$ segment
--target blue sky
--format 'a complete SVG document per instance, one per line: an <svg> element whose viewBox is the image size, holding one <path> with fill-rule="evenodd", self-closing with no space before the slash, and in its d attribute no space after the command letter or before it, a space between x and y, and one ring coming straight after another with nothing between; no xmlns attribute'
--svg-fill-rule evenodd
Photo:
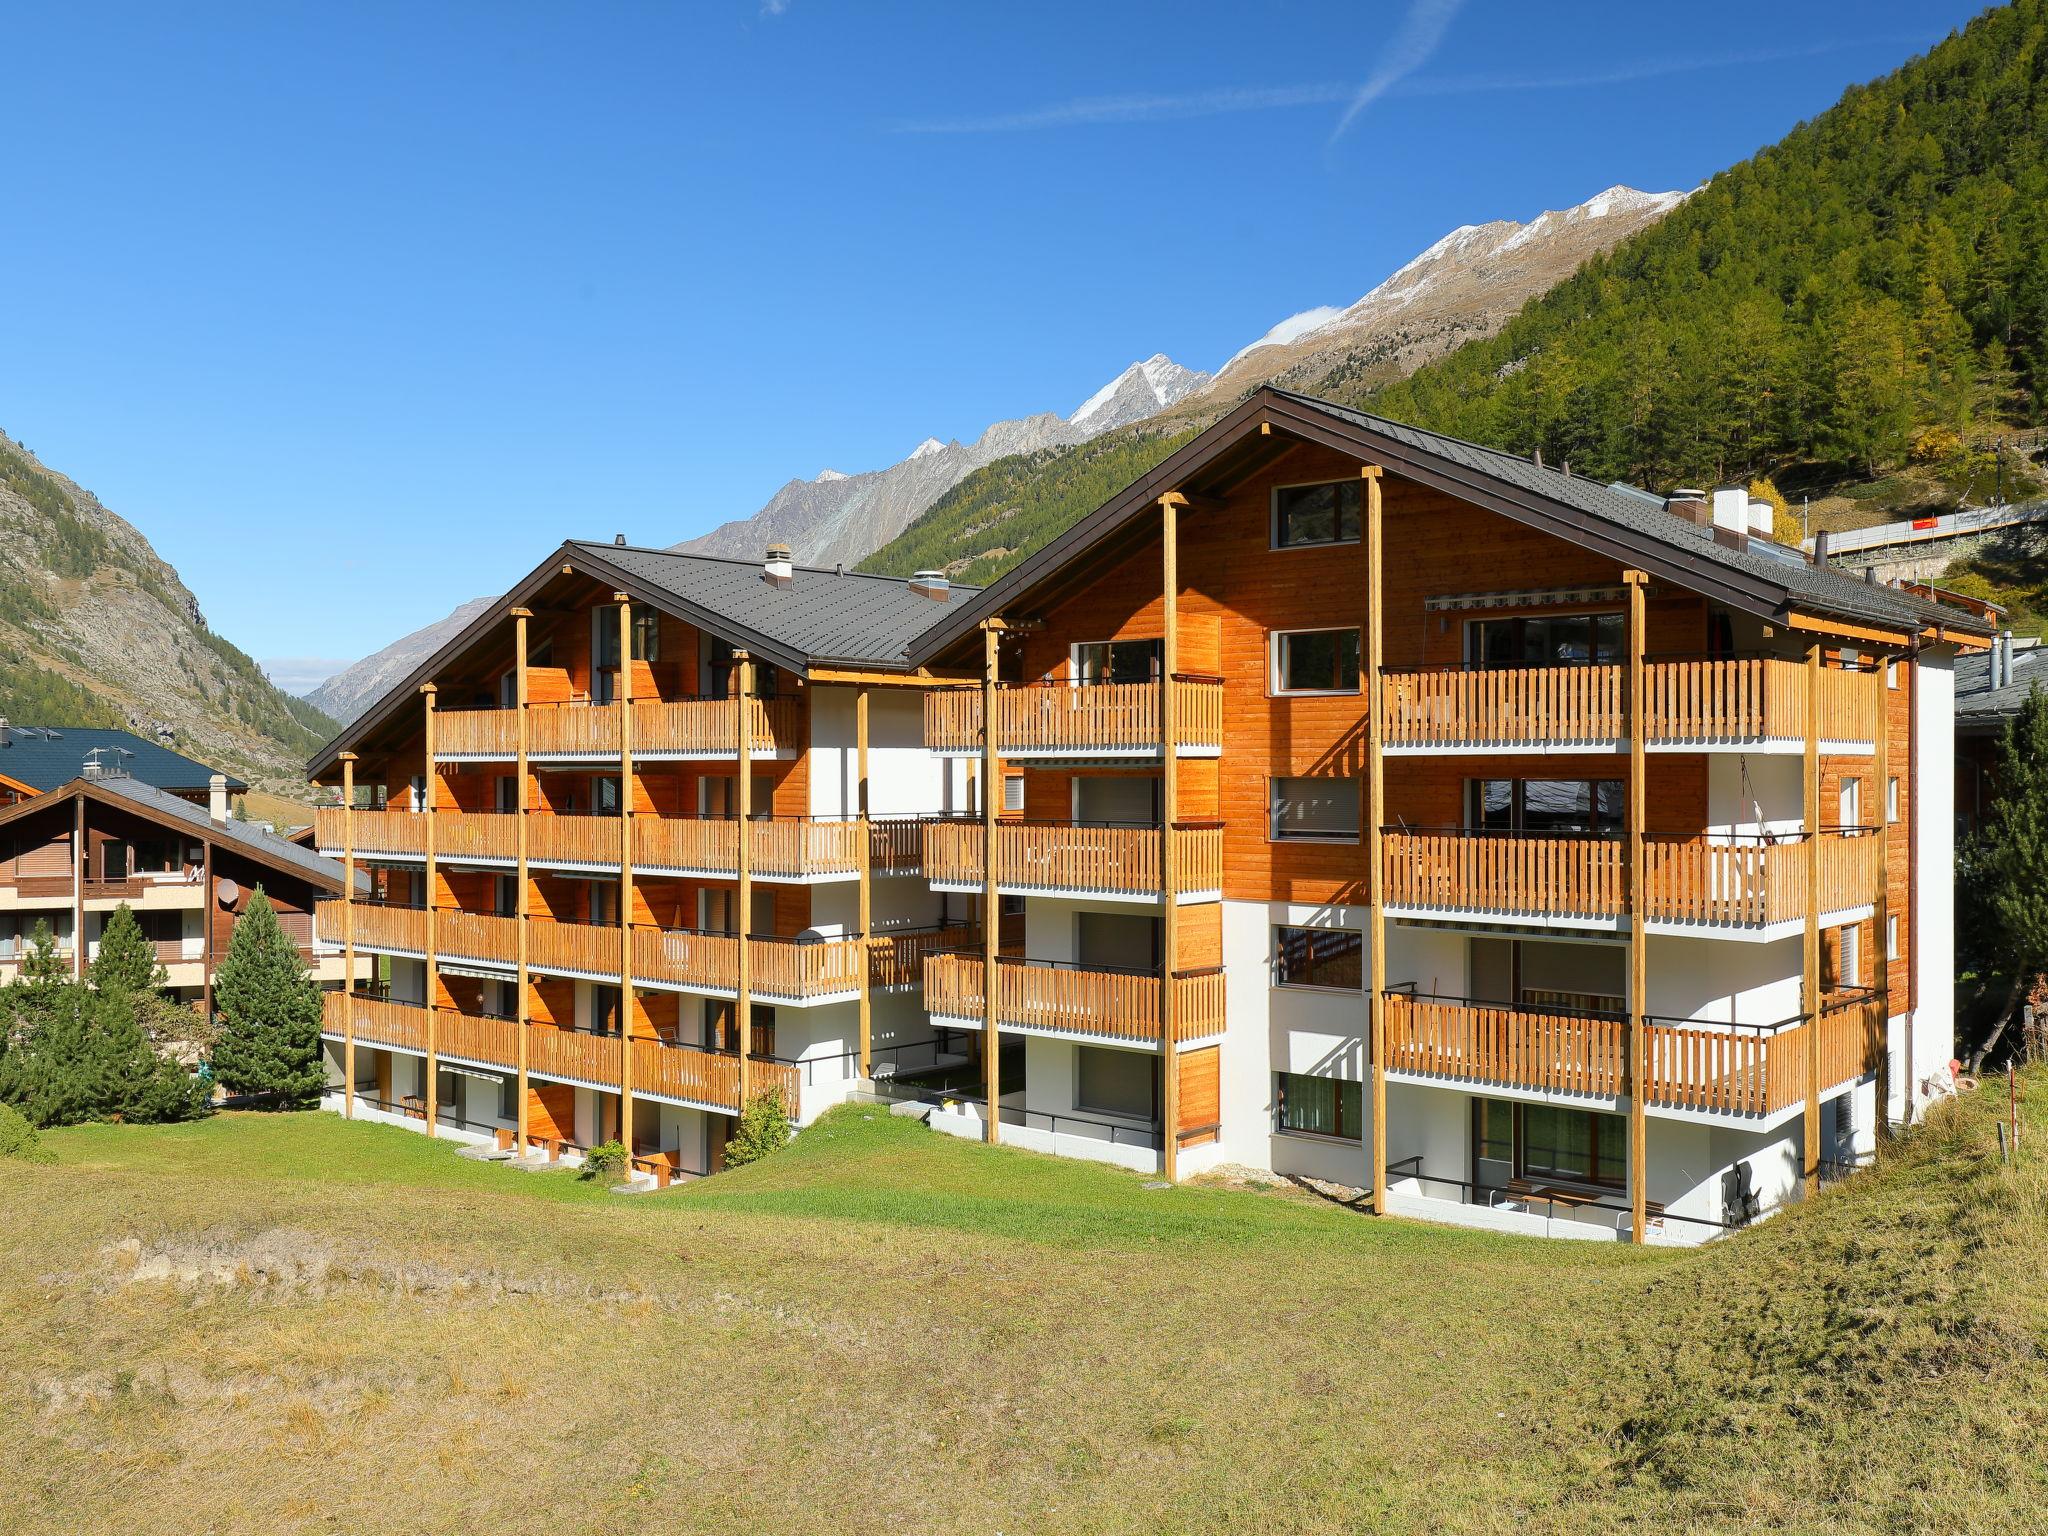
<svg viewBox="0 0 2048 1536"><path fill-rule="evenodd" d="M46 6L10 13L0 121L9 226L0 242L0 426L138 525L190 583L215 629L300 682L519 577L568 535L669 543L756 509L789 477L882 466L928 435L971 437L992 419L1073 407L1130 361L1158 351L1207 369L1293 311L1352 300L1450 227L1574 204L1614 182L1654 191L1693 185L1937 40L1979 8L1965 3L1527 5L1497 0L1239 4L852 5L800 0L575 5L491 3Z"/></svg>

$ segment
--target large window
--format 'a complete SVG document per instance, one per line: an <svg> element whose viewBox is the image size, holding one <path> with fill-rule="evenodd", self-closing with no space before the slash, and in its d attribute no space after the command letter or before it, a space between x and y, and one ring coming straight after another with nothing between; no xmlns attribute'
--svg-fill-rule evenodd
<svg viewBox="0 0 2048 1536"><path fill-rule="evenodd" d="M1541 1105L1525 1105L1520 1108L1519 1170L1525 1177L1615 1186L1624 1185L1626 1178L1626 1122L1624 1117Z"/></svg>
<svg viewBox="0 0 2048 1536"><path fill-rule="evenodd" d="M1584 663L1614 663L1625 659L1625 626L1622 614L1610 613L1515 617L1471 621L1468 627L1468 659L1473 665L1486 668Z"/></svg>
<svg viewBox="0 0 2048 1536"><path fill-rule="evenodd" d="M1078 643L1072 645L1072 671L1077 682L1083 684L1156 682L1161 674L1162 641L1153 639Z"/></svg>
<svg viewBox="0 0 2048 1536"><path fill-rule="evenodd" d="M1276 1074L1277 1123L1279 1131L1339 1138L1355 1141L1362 1139L1362 1086L1358 1081L1284 1072Z"/></svg>
<svg viewBox="0 0 2048 1536"><path fill-rule="evenodd" d="M1157 1057L1144 1053L1083 1045L1076 1047L1075 1103L1078 1110L1145 1120L1157 1118Z"/></svg>
<svg viewBox="0 0 2048 1536"><path fill-rule="evenodd" d="M1273 496L1273 541L1275 548L1292 548L1359 541L1361 524L1362 480L1355 479L1317 484L1276 487Z"/></svg>
<svg viewBox="0 0 2048 1536"><path fill-rule="evenodd" d="M1272 840L1357 841L1360 824L1360 792L1357 778L1312 777L1276 777L1269 780L1270 836Z"/></svg>
<svg viewBox="0 0 2048 1536"><path fill-rule="evenodd" d="M1363 935L1357 931L1287 926L1275 927L1274 985L1282 986L1331 988L1358 991L1363 987Z"/></svg>
<svg viewBox="0 0 2048 1536"><path fill-rule="evenodd" d="M1535 833L1618 832L1623 828L1624 784L1619 780L1472 780L1471 826L1492 831L1519 831Z"/></svg>
<svg viewBox="0 0 2048 1536"><path fill-rule="evenodd" d="M1275 633L1272 642L1272 689L1277 694L1306 693L1358 693L1360 685L1360 632L1356 628Z"/></svg>

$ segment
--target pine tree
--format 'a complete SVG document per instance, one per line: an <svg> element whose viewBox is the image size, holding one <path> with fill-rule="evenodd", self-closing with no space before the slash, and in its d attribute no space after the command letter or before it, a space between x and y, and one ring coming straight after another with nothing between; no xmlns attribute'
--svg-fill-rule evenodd
<svg viewBox="0 0 2048 1536"><path fill-rule="evenodd" d="M2048 865L2048 696L2037 683L2015 717L2008 721L2000 743L1997 793L1983 827L1962 866L1973 889L1963 893L1962 909L1979 917L1988 929L1986 951L1998 957L2001 971L2010 967L2008 995L1995 1025L1972 1059L1974 1072L2002 1037L2026 989L2048 966L2048 890L2041 878Z"/></svg>
<svg viewBox="0 0 2048 1536"><path fill-rule="evenodd" d="M283 931L266 896L258 886L236 924L228 953L215 979L214 996L220 1031L213 1050L213 1075L230 1091L285 1106L297 1105L317 1095L326 1080L320 1038L322 1011L320 996L290 938Z"/></svg>
<svg viewBox="0 0 2048 1536"><path fill-rule="evenodd" d="M95 987L104 990L117 987L136 994L160 990L167 984L167 974L156 959L154 950L129 906L124 901L105 922L99 942L98 951L88 969L89 978Z"/></svg>

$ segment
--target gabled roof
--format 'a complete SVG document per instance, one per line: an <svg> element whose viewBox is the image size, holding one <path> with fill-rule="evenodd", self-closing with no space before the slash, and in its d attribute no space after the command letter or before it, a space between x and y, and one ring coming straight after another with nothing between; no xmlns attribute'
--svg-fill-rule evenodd
<svg viewBox="0 0 2048 1536"><path fill-rule="evenodd" d="M760 562L595 541L570 540L389 690L309 759L309 777L326 772L344 748L413 700L419 689L502 625L510 608L528 603L568 567L788 670L806 676L816 667L848 666L881 671L910 671L907 651L920 634L979 589L955 586L947 604L916 593L900 578L798 566L786 586L767 580Z"/></svg>
<svg viewBox="0 0 2048 1536"><path fill-rule="evenodd" d="M2004 720L2016 714L2035 686L2048 690L2048 646L2017 647L2010 654L2011 680L1995 689L1990 686L1992 656L1988 654L1958 657L1954 675L1954 711L1958 728L1974 727L1973 735L2001 727Z"/></svg>
<svg viewBox="0 0 2048 1536"><path fill-rule="evenodd" d="M269 866L301 877L325 889L337 891L343 886L343 865L282 838L263 824L234 820L215 822L204 807L136 779L115 777L94 779L77 777L43 794L0 811L0 825L48 811L75 794L139 815L160 824L196 833Z"/></svg>
<svg viewBox="0 0 2048 1536"><path fill-rule="evenodd" d="M117 764L134 778L172 791L205 792L215 770L143 737L118 729L29 726L11 722L0 734L0 776L43 792L81 776L88 752L107 748L108 767L115 767L114 750L127 754ZM237 793L248 786L229 775L228 787Z"/></svg>
<svg viewBox="0 0 2048 1536"><path fill-rule="evenodd" d="M959 642L983 619L1000 613L1150 512L1167 490L1199 490L1263 424L1283 440L1318 443L1571 541L1742 610L1780 622L1796 609L1886 630L1918 633L1930 627L1975 639L1990 635L1990 626L1975 615L1800 561L1776 559L1719 544L1712 532L1673 515L1649 497L1532 464L1529 460L1312 397L1266 386L1143 477L930 628L911 646L910 661L920 665Z"/></svg>

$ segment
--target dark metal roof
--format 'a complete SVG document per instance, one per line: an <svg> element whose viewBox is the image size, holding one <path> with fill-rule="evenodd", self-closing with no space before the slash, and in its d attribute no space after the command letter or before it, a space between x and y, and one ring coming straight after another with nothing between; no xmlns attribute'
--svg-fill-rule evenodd
<svg viewBox="0 0 2048 1536"><path fill-rule="evenodd" d="M1958 726L1995 727L2016 714L2034 687L2048 688L2048 647L2029 647L2011 652L2012 681L1994 690L1990 685L1991 657L1989 653L1965 655L1956 660L1954 676L1954 709Z"/></svg>
<svg viewBox="0 0 2048 1536"><path fill-rule="evenodd" d="M1976 637L1992 632L1976 615L1852 578L1841 571L1725 547L1707 530L1669 513L1646 496L1537 466L1526 459L1311 397L1267 386L1136 482L927 630L911 647L910 661L921 664L962 640L981 620L999 613L1144 515L1167 489L1201 489L1204 472L1264 424L1286 438L1322 444L1651 572L1658 577L1762 617L1780 619L1796 608L1892 630L1920 631L1930 625Z"/></svg>
<svg viewBox="0 0 2048 1536"><path fill-rule="evenodd" d="M103 754L108 767L120 766L135 779L172 791L205 792L215 770L138 735L115 729L28 726L10 723L0 735L0 775L43 792L81 776L88 753L97 749L117 749L128 755L116 759L112 750ZM229 775L228 787L237 793L248 786Z"/></svg>
<svg viewBox="0 0 2048 1536"><path fill-rule="evenodd" d="M208 809L137 779L119 777L91 779L75 776L70 781L0 812L0 825L49 810L75 793L129 810L163 824L175 824L329 890L341 890L344 872L342 865L283 838L263 824L232 819L215 823Z"/></svg>

